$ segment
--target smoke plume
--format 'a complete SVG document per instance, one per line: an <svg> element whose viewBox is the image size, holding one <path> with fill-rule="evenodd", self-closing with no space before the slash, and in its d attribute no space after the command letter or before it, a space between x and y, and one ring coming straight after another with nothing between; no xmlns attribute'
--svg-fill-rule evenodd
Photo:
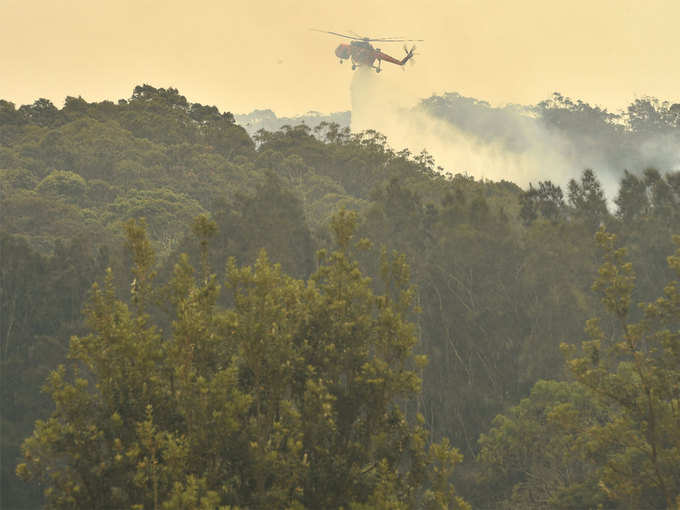
<svg viewBox="0 0 680 510"><path fill-rule="evenodd" d="M385 135L391 147L397 151L406 148L415 153L425 150L433 156L436 164L451 173L466 173L478 179L507 180L526 188L529 183L548 180L564 187L571 178L578 179L585 167L595 170L608 196L614 198L624 169L638 173L648 166L654 166L663 171L680 170L680 134L676 131L657 136L638 137L633 144L628 137L623 148L623 126L618 126L615 121L600 122L610 114L596 108L585 111L595 117L592 122L584 115L578 118L584 124L566 127L558 121L543 118L536 107L508 106L496 109L485 103L453 94L419 100L400 89L397 77L377 74L366 68L360 68L354 74L351 85L351 127L354 132L373 129Z"/></svg>

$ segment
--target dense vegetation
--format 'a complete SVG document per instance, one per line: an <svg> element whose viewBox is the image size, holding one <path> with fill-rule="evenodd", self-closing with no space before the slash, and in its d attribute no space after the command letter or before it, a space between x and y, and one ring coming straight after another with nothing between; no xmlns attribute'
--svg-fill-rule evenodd
<svg viewBox="0 0 680 510"><path fill-rule="evenodd" d="M287 127L250 136L229 113L188 101L177 90L142 86L116 104L69 97L61 110L45 99L20 107L0 100L0 306L3 508L32 508L44 500L56 508L161 508L213 508L217 504L250 507L398 508L464 506L448 482L475 508L673 508L680 493L680 265L672 234L680 234L680 174L636 159L621 162L618 194L609 208L595 170L586 170L564 190L547 180L523 190L511 182L490 182L438 171L428 154L394 153L379 132L352 133L335 124ZM614 124L612 134L629 140L677 140L680 132L679 106L648 101ZM579 126L607 112L559 97L540 105L539 118ZM21 482L15 472L25 479L44 480L43 488Z"/></svg>

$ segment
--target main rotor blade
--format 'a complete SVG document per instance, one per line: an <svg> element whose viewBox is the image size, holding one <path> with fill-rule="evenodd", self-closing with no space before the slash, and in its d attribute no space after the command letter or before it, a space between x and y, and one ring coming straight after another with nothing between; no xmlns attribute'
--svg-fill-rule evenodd
<svg viewBox="0 0 680 510"><path fill-rule="evenodd" d="M399 38L373 38L369 39L364 39L369 41L388 42L422 42L425 40L415 40Z"/></svg>
<svg viewBox="0 0 680 510"><path fill-rule="evenodd" d="M349 35L335 32L316 29L309 29L314 31L333 35L349 39L368 42L372 41L381 42L421 42L424 40L416 40L406 39L402 37L390 37L376 38L362 37L355 34L353 35Z"/></svg>
<svg viewBox="0 0 680 510"><path fill-rule="evenodd" d="M355 40L365 40L364 38L356 37L344 34L334 32L315 29L310 29L310 30L318 32L325 33L342 37Z"/></svg>

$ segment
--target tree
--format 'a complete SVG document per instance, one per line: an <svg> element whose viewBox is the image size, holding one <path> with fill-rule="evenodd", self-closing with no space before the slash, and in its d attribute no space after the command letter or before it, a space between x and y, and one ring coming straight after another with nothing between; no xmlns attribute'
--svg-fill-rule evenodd
<svg viewBox="0 0 680 510"><path fill-rule="evenodd" d="M680 389L680 283L677 279L665 287L663 297L640 305L641 317L630 311L635 278L631 264L625 261L625 250L615 248L615 236L602 230L597 235L605 259L593 288L600 295L613 320L591 319L585 328L590 337L580 347L563 344L562 348L568 355L567 365L574 377L574 382L539 381L532 390L530 396L494 420L494 427L480 438L481 452L478 459L484 488L498 495L501 508L594 508L603 505L607 508L675 508L680 499L680 438L678 398ZM675 255L668 258L669 264L680 276L680 252L679 248ZM482 504L489 505L488 497Z"/></svg>
<svg viewBox="0 0 680 510"><path fill-rule="evenodd" d="M530 182L529 189L522 193L519 198L520 208L520 217L525 225L529 225L538 218L538 211L546 219L555 223L559 220L565 205L564 202L562 189L549 181L543 181L538 183L538 189L534 188Z"/></svg>
<svg viewBox="0 0 680 510"><path fill-rule="evenodd" d="M525 226L531 225L538 217L538 192L530 182L528 190L521 193L519 197L520 212L519 217Z"/></svg>
<svg viewBox="0 0 680 510"><path fill-rule="evenodd" d="M18 111L29 121L44 127L52 127L57 123L59 116L59 111L50 100L44 98L40 98L31 105L24 105L20 107Z"/></svg>
<svg viewBox="0 0 680 510"><path fill-rule="evenodd" d="M609 329L597 318L588 321L586 330L590 339L583 342L580 350L564 345L563 349L569 354L568 366L578 382L590 390L611 409L608 421L589 429L588 453L591 461L601 464L600 487L610 497L621 501L634 508L674 508L680 500L680 329L680 235L674 238L678 248L675 255L668 257L668 263L678 276L664 288L663 295L653 302L640 304L642 317L637 320L630 310L635 277L631 264L625 260L625 250L615 246L616 237L601 229L596 236L604 254L604 262L593 287L601 296L603 303L615 320Z"/></svg>
<svg viewBox="0 0 680 510"><path fill-rule="evenodd" d="M534 385L529 396L493 420L493 428L480 436L479 443L481 448L477 461L480 469L479 506L486 507L536 509L571 509L596 508L600 505L610 508L616 503L598 488L598 466L583 461L588 429L604 421L607 409L597 402L587 389L577 383L540 380Z"/></svg>
<svg viewBox="0 0 680 510"><path fill-rule="evenodd" d="M204 216L193 227L200 241L202 265L197 275L185 256L181 257L168 290L160 294L154 286L155 255L141 225L130 220L126 226L133 263L129 305L116 298L110 270L103 286L94 286L86 314L92 334L70 340L71 370L61 367L51 374L48 386L56 408L49 420L36 422L34 433L23 444L25 462L16 469L21 478L45 482L49 508L215 508L219 505L247 508L428 508L468 508L449 484L453 467L462 457L445 442L429 445L424 428L408 419L403 406L421 387L416 371L425 361L412 353L417 341L413 324L405 321L413 296L403 258L383 256L382 271L388 293L376 296L351 255L356 216L342 212L332 222L338 250L320 254L320 270L306 282L286 276L262 254L253 267L239 268L231 261L226 282L233 292L233 308L223 310L216 305L220 287L208 265L208 245L216 226ZM161 298L162 306L172 310L170 331L164 331L150 313L155 300Z"/></svg>
<svg viewBox="0 0 680 510"><path fill-rule="evenodd" d="M87 190L87 182L78 174L68 171L62 171L54 170L37 185L37 191L43 193L52 194L63 198L71 202L80 202L84 196Z"/></svg>
<svg viewBox="0 0 680 510"><path fill-rule="evenodd" d="M51 410L49 398L39 393L46 377L56 365L64 360L69 336L81 330L80 309L92 281L103 269L106 259L105 252L94 253L84 239L73 239L69 243L57 241L52 257L43 256L32 249L24 239L0 232L0 408L2 412L0 423L0 435L2 454L0 461L0 508L37 508L40 504L40 491L17 480L13 472L21 455L20 444L32 429L35 419L47 417Z"/></svg>
<svg viewBox="0 0 680 510"><path fill-rule="evenodd" d="M628 222L641 219L647 215L650 207L649 199L645 182L635 175L626 170L624 176L621 180L618 196L614 201L617 206L617 217L623 221Z"/></svg>
<svg viewBox="0 0 680 510"><path fill-rule="evenodd" d="M568 185L568 200L570 205L574 208L577 217L591 228L597 229L600 225L608 216L606 201L601 185L592 169L585 169L582 174L580 183L573 179L571 179Z"/></svg>
<svg viewBox="0 0 680 510"><path fill-rule="evenodd" d="M306 222L301 201L273 172L267 171L262 181L257 183L253 194L238 194L232 204L214 207L214 218L218 226L218 233L212 242L215 249L210 251L210 259L212 267L223 269L229 256L235 257L239 264L252 264L257 258L260 250L265 249L273 262L278 263L287 274L299 278L307 278L315 267L313 239ZM196 251L192 245L192 240L188 237L178 249L190 255L190 260L196 260Z"/></svg>
<svg viewBox="0 0 680 510"><path fill-rule="evenodd" d="M659 171L654 168L647 168L644 172L644 180L645 184L649 190L650 201L655 215L660 219L673 221L677 209L680 204L680 197L675 197L672 186L669 184L668 180L663 178Z"/></svg>
<svg viewBox="0 0 680 510"><path fill-rule="evenodd" d="M662 133L671 131L680 127L679 118L680 120L680 104L672 104L666 101L662 102L655 98L646 97L641 99L636 99L632 104L628 106L625 116L628 126L634 133L643 134L658 135Z"/></svg>

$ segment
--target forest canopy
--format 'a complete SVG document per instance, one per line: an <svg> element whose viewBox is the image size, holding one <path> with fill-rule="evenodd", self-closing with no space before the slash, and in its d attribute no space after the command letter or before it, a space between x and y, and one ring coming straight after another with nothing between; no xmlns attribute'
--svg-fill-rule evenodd
<svg viewBox="0 0 680 510"><path fill-rule="evenodd" d="M0 99L0 299L2 508L75 507L214 508L217 504L250 507L406 508L454 505L487 508L673 508L680 493L680 421L678 252L672 236L680 234L680 172L662 155L644 161L638 148L651 139L672 148L680 133L676 105L649 99L632 104L623 121L594 106L557 95L537 106L533 115L544 123L575 134L604 133L622 148L615 162L618 190L607 198L598 167L576 169L564 188L547 176L523 189L509 181L478 180L465 173L440 168L428 153L395 152L379 131L354 132L336 123L302 124L248 134L231 113L187 100L178 90L139 85L128 99L93 103L71 96L60 109L44 98L20 107ZM501 137L489 128L503 111L447 94L424 104L436 115L488 110L474 129ZM24 483L17 475L38 480L51 468L42 486ZM85 473L91 493L72 475ZM351 229L352 241L337 233Z"/></svg>

